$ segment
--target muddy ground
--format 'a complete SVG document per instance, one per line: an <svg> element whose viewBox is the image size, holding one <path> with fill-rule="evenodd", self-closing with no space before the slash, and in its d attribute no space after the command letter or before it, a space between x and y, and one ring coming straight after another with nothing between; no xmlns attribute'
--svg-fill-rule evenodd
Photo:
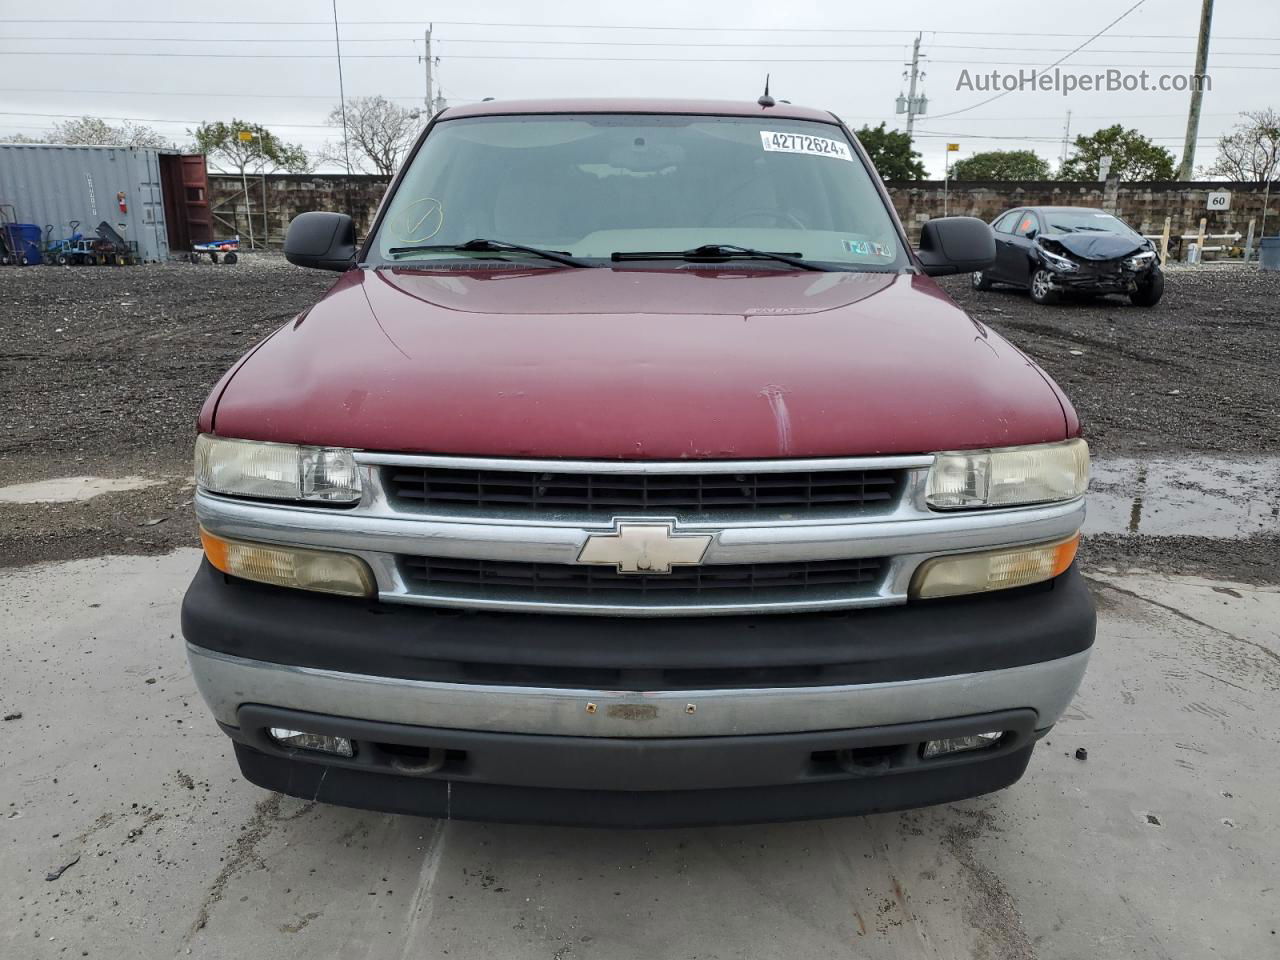
<svg viewBox="0 0 1280 960"><path fill-rule="evenodd" d="M194 542L189 480L194 417L210 387L240 354L313 301L333 280L332 274L292 268L281 260L246 257L236 266L173 264L117 269L45 267L0 271L0 486L67 475L162 477L162 485L63 504L0 504L0 566L117 553L157 553ZM1119 297L1061 307L1038 307L1020 292L973 293L964 278L948 278L942 283L966 310L1013 340L1047 369L1075 401L1096 456L1280 454L1280 275L1226 268L1170 271L1165 300L1154 309L1135 308ZM1178 572L1213 570L1250 582L1271 579L1280 541L1262 534L1232 541L1231 549L1203 538L1106 536L1095 538L1083 554L1093 565L1124 564Z"/></svg>

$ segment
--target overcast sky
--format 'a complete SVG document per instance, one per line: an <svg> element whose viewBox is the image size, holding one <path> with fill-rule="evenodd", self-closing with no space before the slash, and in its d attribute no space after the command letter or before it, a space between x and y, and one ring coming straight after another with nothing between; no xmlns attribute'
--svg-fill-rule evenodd
<svg viewBox="0 0 1280 960"><path fill-rule="evenodd" d="M433 20L437 75L447 101L454 104L488 97L645 96L755 99L769 71L775 96L837 112L851 125L903 122L893 111L914 34L921 30L929 110L917 123L917 145L932 175L941 176L946 141L961 143L960 157L986 149L1033 149L1056 164L1068 108L1073 135L1118 122L1138 129L1180 156L1189 94L1182 92L1015 92L968 110L992 94L956 89L963 70L973 74L1048 66L1128 9L1135 0L1083 0L1014 4L1004 0L857 2L846 0L651 0L647 3L507 0L337 0L347 96L381 94L420 107L424 93L423 30ZM331 4L326 0L179 4L166 0L33 4L26 0L0 0L0 138L43 131L67 114L140 119L183 144L187 129L202 120L239 118L264 123L286 139L314 150L337 134L324 124L338 97ZM1245 111L1280 104L1280 2L1217 0L1209 61L1212 89L1205 95L1196 167L1212 162L1214 141ZM1191 72L1201 0L1148 0L1062 66L1077 71L1148 69L1152 76Z"/></svg>

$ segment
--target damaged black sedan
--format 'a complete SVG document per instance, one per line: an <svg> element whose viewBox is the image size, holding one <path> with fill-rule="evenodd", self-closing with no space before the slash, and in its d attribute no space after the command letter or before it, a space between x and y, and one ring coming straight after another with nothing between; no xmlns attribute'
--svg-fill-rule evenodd
<svg viewBox="0 0 1280 960"><path fill-rule="evenodd" d="M1004 212L991 223L996 237L997 258L988 270L972 273L972 286L977 290L987 290L997 283L1028 289L1034 302L1045 304L1057 302L1068 295L1126 294L1135 306L1155 306L1163 294L1164 282L1156 247L1117 217L1099 209L1076 207L1025 207Z"/></svg>

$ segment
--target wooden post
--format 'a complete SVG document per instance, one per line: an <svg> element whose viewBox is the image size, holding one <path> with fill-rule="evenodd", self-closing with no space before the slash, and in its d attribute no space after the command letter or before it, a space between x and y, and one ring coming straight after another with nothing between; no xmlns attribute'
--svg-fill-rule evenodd
<svg viewBox="0 0 1280 960"><path fill-rule="evenodd" d="M1207 218L1201 217L1199 224L1197 242L1198 249L1200 258L1200 262L1204 262L1204 242L1207 222Z"/></svg>
<svg viewBox="0 0 1280 960"><path fill-rule="evenodd" d="M1244 253L1244 261L1247 265L1251 257L1254 239L1255 226L1256 218L1251 218L1248 224L1246 241Z"/></svg>
<svg viewBox="0 0 1280 960"><path fill-rule="evenodd" d="M1167 263L1168 259L1170 233L1171 231L1171 216L1165 216L1164 225L1161 240L1161 263Z"/></svg>

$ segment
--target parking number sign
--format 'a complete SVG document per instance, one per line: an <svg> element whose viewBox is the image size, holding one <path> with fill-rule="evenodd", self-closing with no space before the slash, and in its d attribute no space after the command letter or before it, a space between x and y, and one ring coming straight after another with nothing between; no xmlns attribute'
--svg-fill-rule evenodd
<svg viewBox="0 0 1280 960"><path fill-rule="evenodd" d="M1208 193L1207 206L1208 211L1225 211L1230 210L1231 202L1231 193L1228 191L1217 191Z"/></svg>

